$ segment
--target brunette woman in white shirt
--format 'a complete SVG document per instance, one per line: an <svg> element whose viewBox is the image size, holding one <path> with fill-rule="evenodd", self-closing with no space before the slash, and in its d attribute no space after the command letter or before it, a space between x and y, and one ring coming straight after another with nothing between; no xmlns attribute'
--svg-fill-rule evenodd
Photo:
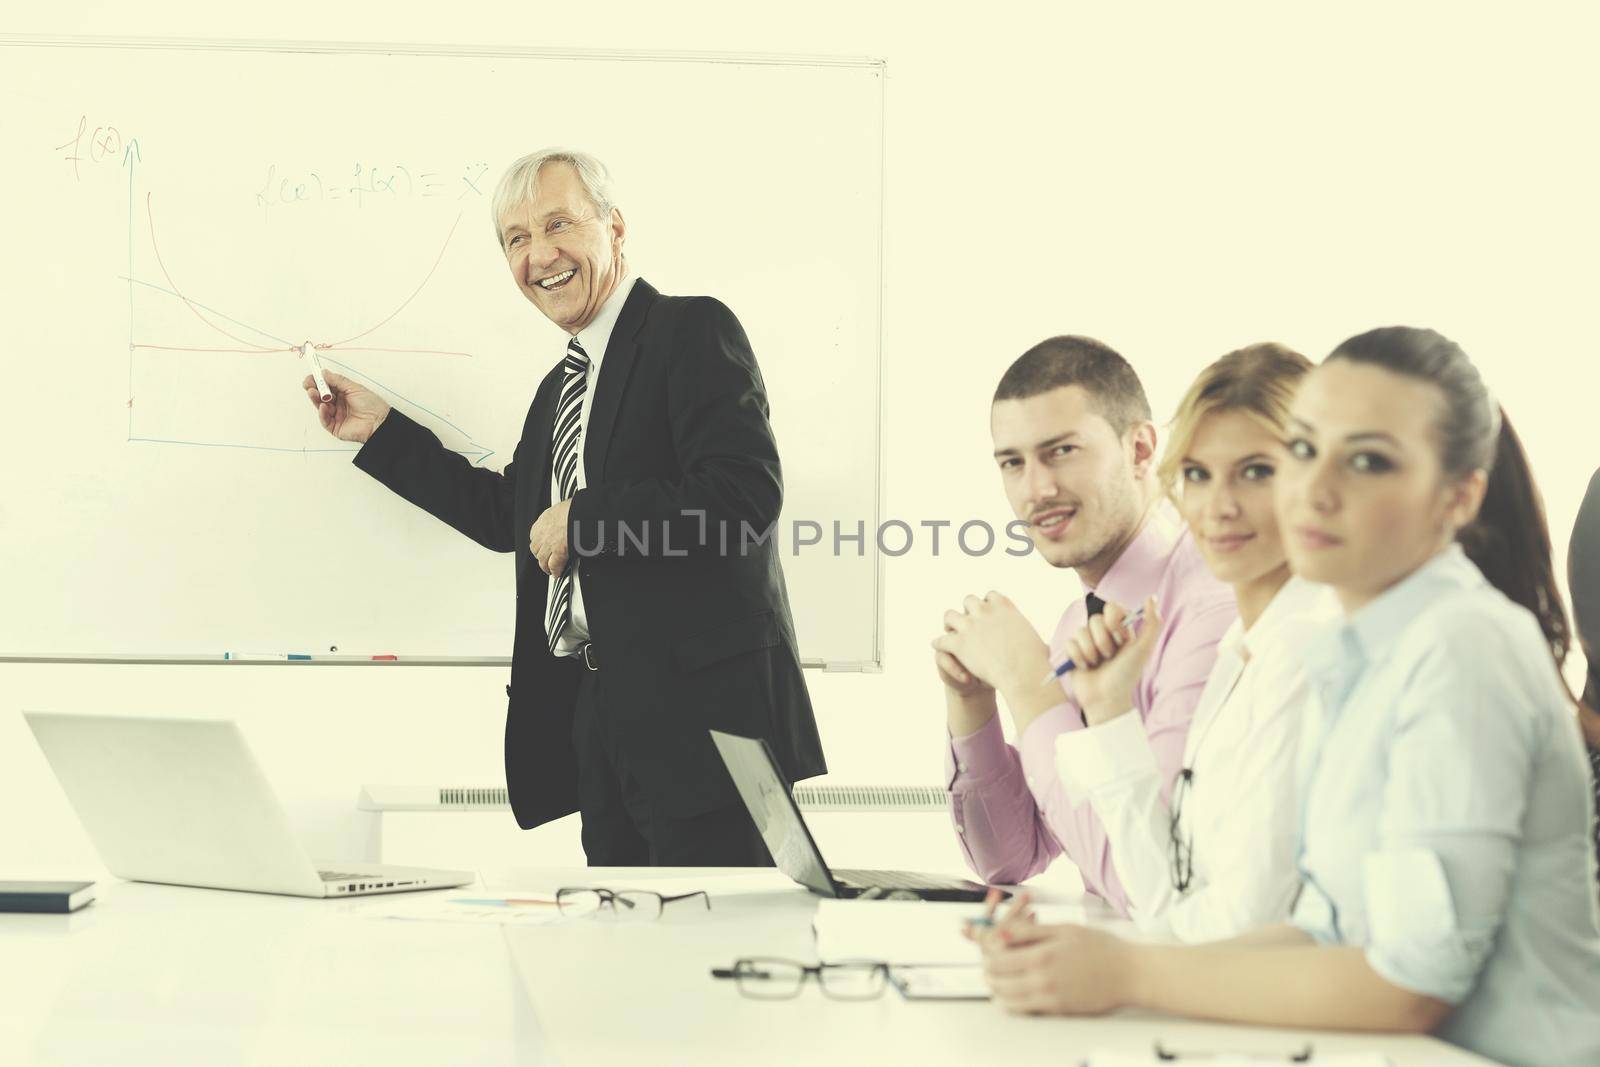
<svg viewBox="0 0 1600 1067"><path fill-rule="evenodd" d="M1290 920L1221 943L1187 946L1136 944L1084 926L1037 926L1020 905L994 930L979 936L994 997L1012 1011L1092 1013L1128 1006L1206 1018L1296 1028L1425 1031L1514 1067L1555 1067L1600 1063L1600 916L1589 836L1590 783L1573 701L1557 670L1571 638L1554 578L1544 511L1519 442L1462 349L1433 331L1391 327L1352 337L1305 379L1292 404L1290 458L1278 474L1275 504L1294 572L1333 588L1344 617L1306 648L1311 692L1298 775L1299 866L1304 882Z"/></svg>
<svg viewBox="0 0 1600 1067"><path fill-rule="evenodd" d="M1129 898L1129 913L1144 933L1196 942L1222 939L1287 917L1299 880L1295 865L1295 758L1308 688L1301 650L1314 633L1332 623L1338 606L1326 589L1292 577L1273 509L1273 475L1287 458L1283 446L1289 401L1312 363L1297 352L1269 342L1231 352L1204 370L1179 405L1160 472L1213 575L1234 588L1239 617L1225 635L1188 731L1182 767L1169 796L1133 704L1133 687L1152 650L1151 641L1135 641L1118 656L1108 656L1125 606L1109 603L1066 647L1077 666L1071 680L1090 728L1061 735L1055 754L1064 784L1087 797L1107 831L1118 876Z"/></svg>

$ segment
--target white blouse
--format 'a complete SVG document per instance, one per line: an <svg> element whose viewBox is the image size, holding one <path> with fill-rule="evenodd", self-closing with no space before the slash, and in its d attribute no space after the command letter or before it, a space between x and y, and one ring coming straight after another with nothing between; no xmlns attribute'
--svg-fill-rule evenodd
<svg viewBox="0 0 1600 1067"><path fill-rule="evenodd" d="M1221 640L1216 661L1192 718L1185 746L1178 824L1174 832L1171 809L1175 782L1162 777L1136 715L1126 714L1091 728L1061 735L1056 748L1058 771L1074 803L1087 796L1107 833L1114 865L1130 903L1130 915L1144 934L1195 942L1223 939L1288 917L1299 881L1295 860L1297 830L1296 755L1308 692L1302 650L1313 637L1338 621L1338 604L1327 588L1291 577L1247 632L1237 620ZM1178 890L1178 869L1183 858L1188 885Z"/></svg>
<svg viewBox="0 0 1600 1067"><path fill-rule="evenodd" d="M1314 641L1305 654L1311 690L1299 763L1305 885L1291 920L1321 943L1364 947L1371 968L1393 984L1456 1005L1435 1035L1499 1062L1526 1067L1600 1065L1600 930L1595 861L1589 842L1590 781L1574 709L1535 618L1492 587L1455 544Z"/></svg>

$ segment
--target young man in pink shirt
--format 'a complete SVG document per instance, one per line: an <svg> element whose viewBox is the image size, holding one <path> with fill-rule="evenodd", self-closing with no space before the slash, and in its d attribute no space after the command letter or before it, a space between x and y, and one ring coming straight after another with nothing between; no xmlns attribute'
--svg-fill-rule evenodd
<svg viewBox="0 0 1600 1067"><path fill-rule="evenodd" d="M1109 677L1119 664L1138 664L1141 657L1120 656L1075 688L1072 673L1045 683L1066 642L1109 602L1147 612L1134 640L1154 643L1153 652L1133 685L1134 703L1165 781L1163 798L1170 800L1192 715L1216 657L1218 643L1236 616L1232 589L1210 575L1188 531L1158 487L1156 431L1141 383L1125 359L1090 337L1062 336L1043 341L1017 359L1001 379L990 411L994 453L1008 501L1041 556L1053 567L1074 569L1086 593L1066 608L1049 646L1004 595L971 596L944 617L944 634L934 642L937 669L945 687L950 743L946 769L954 822L968 864L984 881L1015 885L1039 873L1063 850L1077 866L1086 887L1126 914L1127 900L1116 872L1106 834L1087 798L1057 771L1056 739L1122 714L1102 694L1129 690L1129 680ZM1004 697L1014 728L1015 746L1006 742L998 713L997 692Z"/></svg>

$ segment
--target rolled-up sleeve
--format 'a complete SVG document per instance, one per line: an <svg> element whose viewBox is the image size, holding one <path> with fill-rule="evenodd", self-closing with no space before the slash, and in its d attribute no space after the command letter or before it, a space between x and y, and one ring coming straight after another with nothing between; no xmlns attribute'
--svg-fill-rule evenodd
<svg viewBox="0 0 1600 1067"><path fill-rule="evenodd" d="M1470 632L1493 624L1468 614L1448 623L1436 639L1435 650L1422 660L1397 711L1379 827L1380 848L1364 857L1362 875L1368 922L1367 959L1375 971L1396 985L1455 1004L1470 993L1493 947L1508 904L1537 745L1536 720L1524 713L1529 697L1510 657L1450 655L1450 648L1501 648L1501 634Z"/></svg>
<svg viewBox="0 0 1600 1067"><path fill-rule="evenodd" d="M998 714L975 733L950 740L946 760L946 779L951 795L951 813L960 846L970 868L986 883L1017 884L1042 872L1063 849L1046 824L1025 779L1018 751L1005 741Z"/></svg>

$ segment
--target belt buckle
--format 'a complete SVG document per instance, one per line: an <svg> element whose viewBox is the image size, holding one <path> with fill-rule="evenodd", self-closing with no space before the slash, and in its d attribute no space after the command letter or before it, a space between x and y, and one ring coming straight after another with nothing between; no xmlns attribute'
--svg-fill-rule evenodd
<svg viewBox="0 0 1600 1067"><path fill-rule="evenodd" d="M587 642L582 645L580 650L584 666L590 671L597 671L598 667L591 657L592 642Z"/></svg>

